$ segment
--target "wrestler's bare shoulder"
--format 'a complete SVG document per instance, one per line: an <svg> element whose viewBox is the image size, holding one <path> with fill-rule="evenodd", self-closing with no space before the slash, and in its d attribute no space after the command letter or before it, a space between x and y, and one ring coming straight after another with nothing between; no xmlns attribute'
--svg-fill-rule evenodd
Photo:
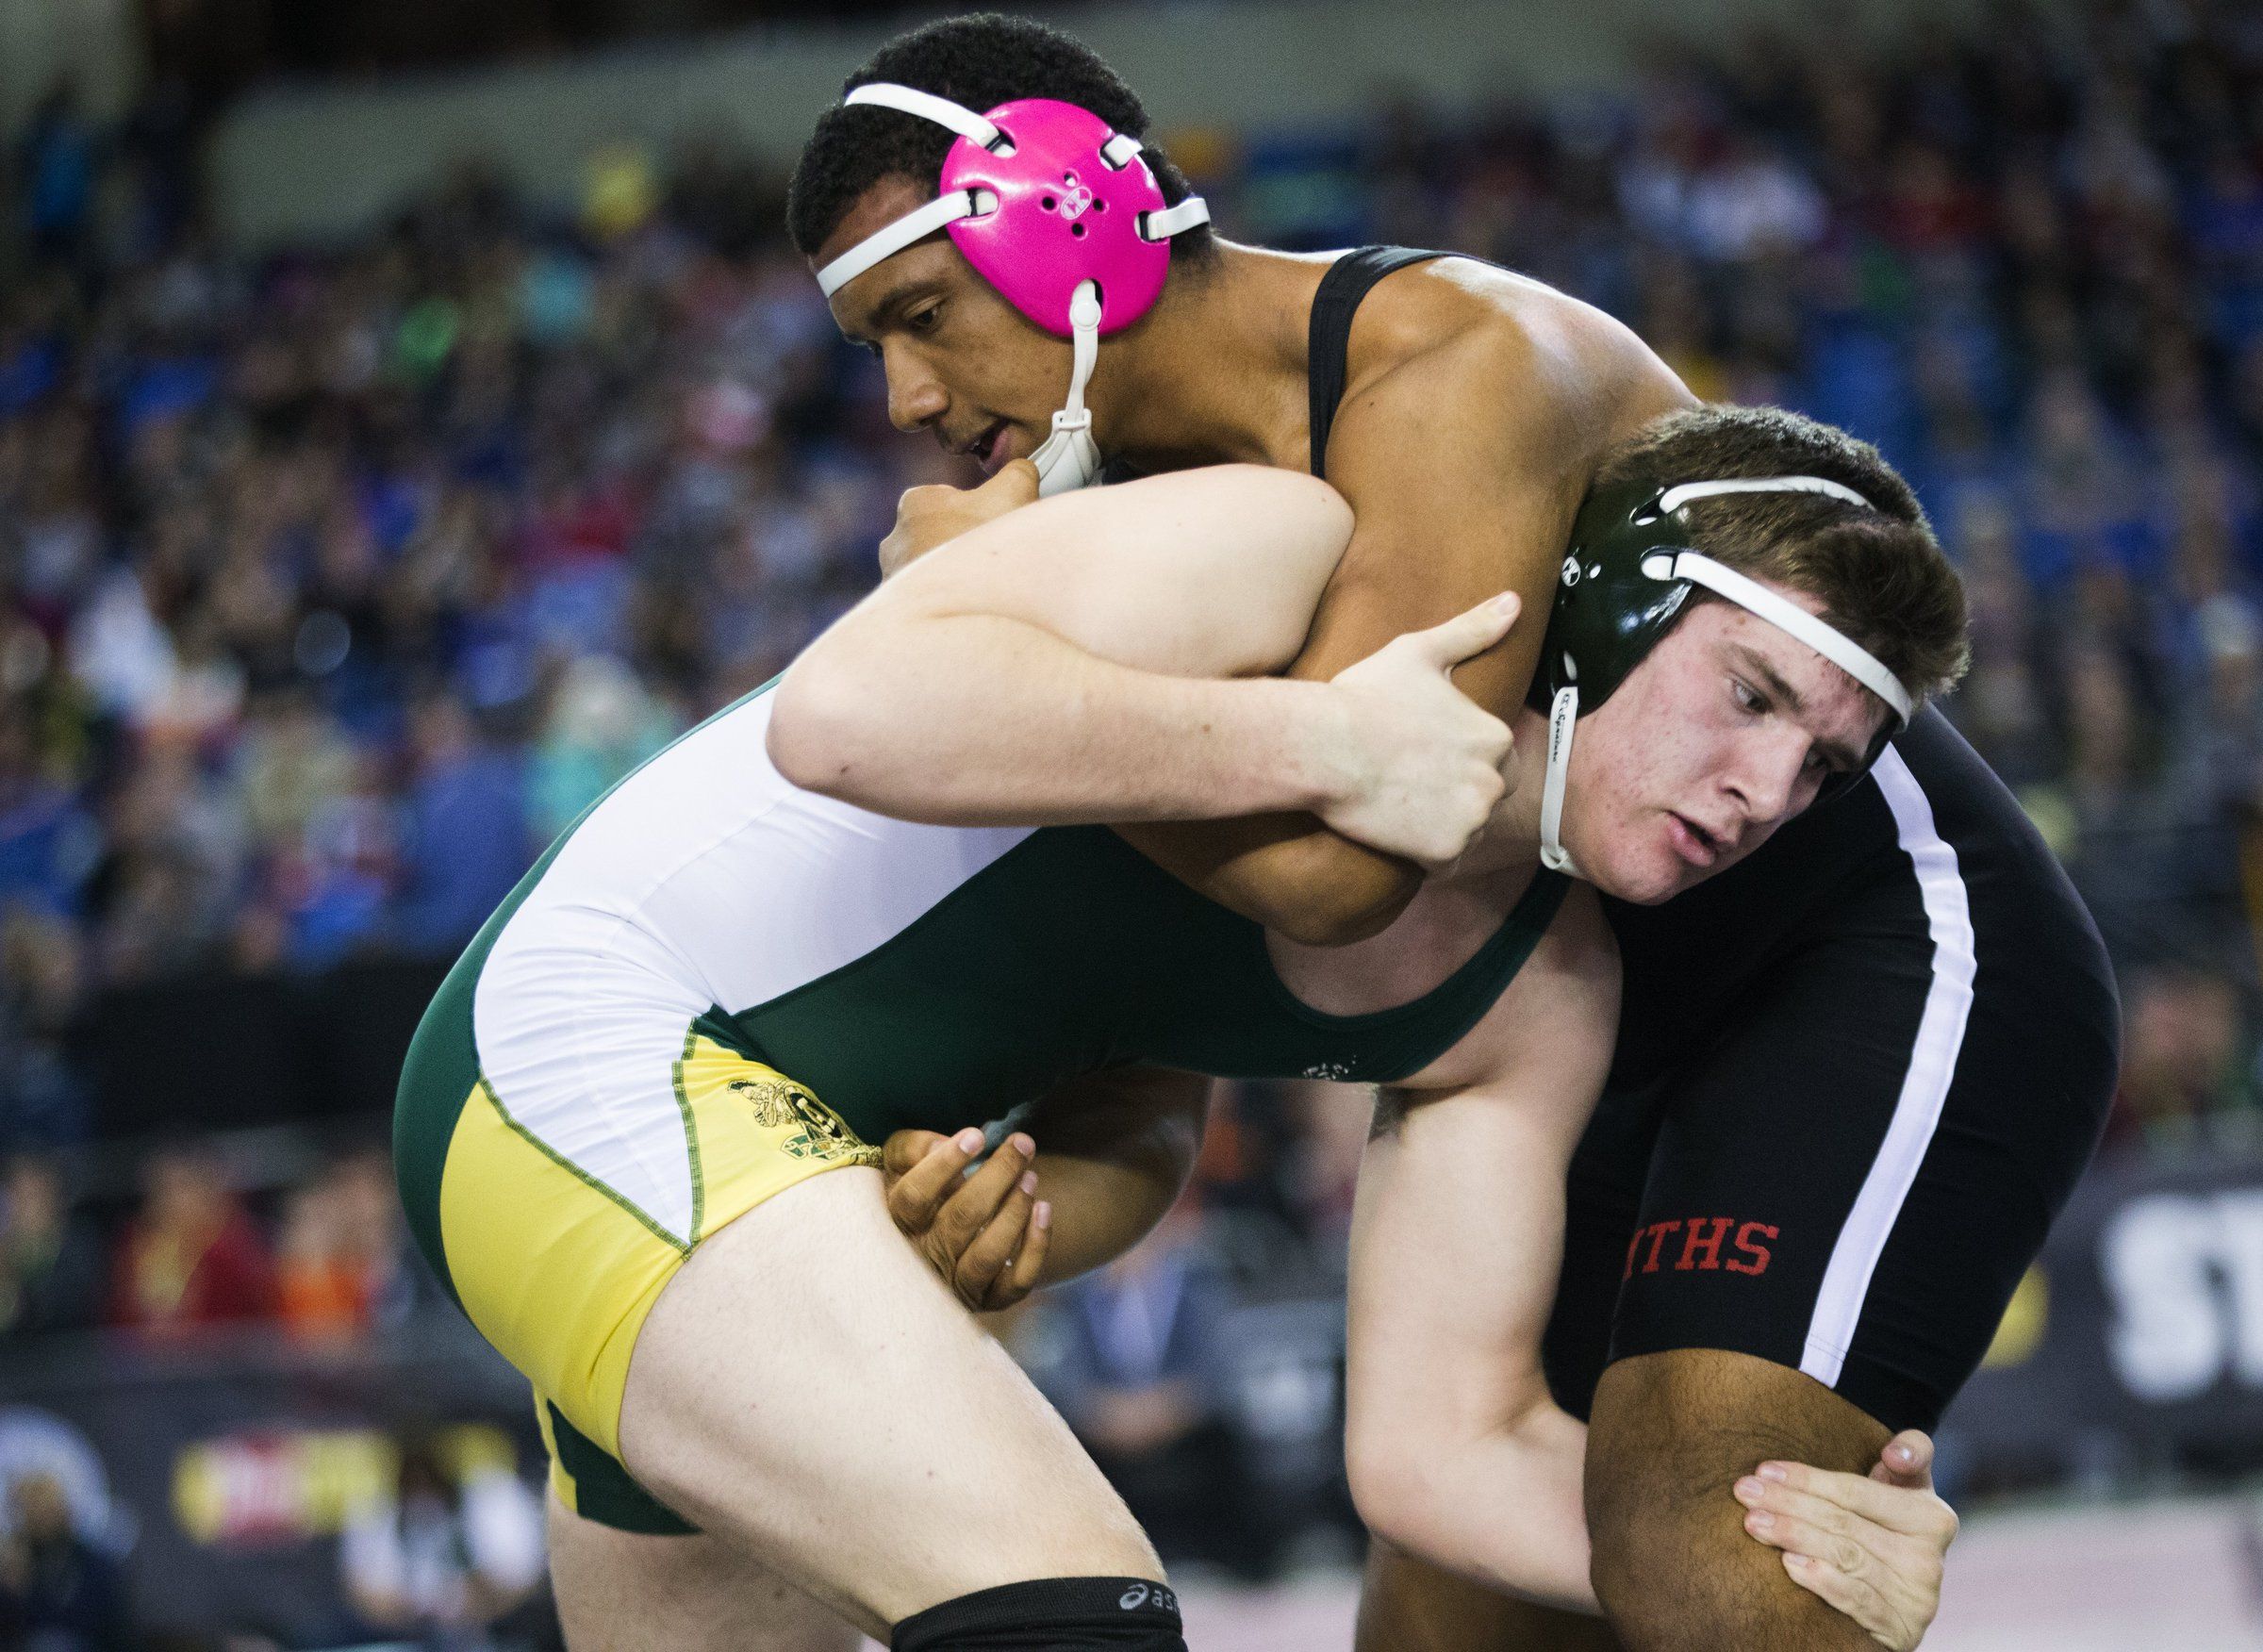
<svg viewBox="0 0 2263 1652"><path fill-rule="evenodd" d="M1442 257L1408 267L1383 279L1361 306L1350 338L1346 414L1366 401L1514 388L1517 404L1561 429L1566 421L1600 443L1615 439L1660 414L1696 404L1672 370L1627 326L1597 307L1527 276L1470 258Z"/></svg>

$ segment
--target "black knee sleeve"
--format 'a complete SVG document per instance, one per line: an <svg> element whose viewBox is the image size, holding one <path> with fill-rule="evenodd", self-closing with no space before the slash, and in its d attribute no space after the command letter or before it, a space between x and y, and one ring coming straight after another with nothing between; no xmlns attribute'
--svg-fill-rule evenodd
<svg viewBox="0 0 2263 1652"><path fill-rule="evenodd" d="M1186 1652L1176 1594L1166 1585L1136 1578L1076 1578L1040 1579L988 1589L939 1604L897 1624L892 1634L891 1652Z"/></svg>

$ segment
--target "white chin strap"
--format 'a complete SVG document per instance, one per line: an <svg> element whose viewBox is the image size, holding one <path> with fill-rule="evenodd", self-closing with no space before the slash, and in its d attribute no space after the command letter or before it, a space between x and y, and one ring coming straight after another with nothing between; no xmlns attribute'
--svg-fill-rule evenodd
<svg viewBox="0 0 2263 1652"><path fill-rule="evenodd" d="M1052 416L1050 435L1031 457L1038 473L1040 497L1081 488L1098 480L1103 461L1091 434L1091 416L1082 399L1096 364L1102 312L1098 285L1090 279L1079 285L1071 300L1072 374L1065 405ZM942 195L879 230L821 268L817 277L826 299L875 266L955 222L998 210L998 197L989 190L969 189ZM881 106L933 122L997 154L1012 154L1013 142L994 123L951 100L902 85L874 82L848 92L844 106ZM1189 196L1175 206L1140 214L1137 232L1148 241L1162 241L1210 221L1207 206L1199 196ZM1120 172L1143 147L1138 138L1115 133L1100 148L1103 163Z"/></svg>
<svg viewBox="0 0 2263 1652"><path fill-rule="evenodd" d="M1660 551L1644 557L1641 571L1659 582L1680 580L1703 586L1776 626L1837 666L1887 704L1905 728L1914 712L1913 696L1884 664L1840 631L1766 586L1695 551ZM1541 805L1541 859L1548 868L1576 876L1580 875L1561 840L1566 782L1579 698L1576 683L1558 691L1550 708L1548 748ZM1660 498L1660 514L1669 514L1696 500L1736 493L1797 491L1825 494L1869 509L1871 504L1856 490L1824 477L1792 477L1727 479L1678 485L1666 490Z"/></svg>
<svg viewBox="0 0 2263 1652"><path fill-rule="evenodd" d="M1073 351L1072 372L1065 403L1051 418L1051 434L1031 457L1038 474L1038 492L1042 498L1080 488L1097 480L1103 462L1090 431L1091 416L1084 405L1083 395L1096 363L1102 311L1098 284L1088 279L1078 286L1070 305Z"/></svg>
<svg viewBox="0 0 2263 1652"><path fill-rule="evenodd" d="M1577 687L1569 684L1554 697L1549 715L1547 758L1544 773L1541 811L1542 862L1547 868L1577 877L1580 875L1560 838L1565 794L1565 783L1579 699Z"/></svg>

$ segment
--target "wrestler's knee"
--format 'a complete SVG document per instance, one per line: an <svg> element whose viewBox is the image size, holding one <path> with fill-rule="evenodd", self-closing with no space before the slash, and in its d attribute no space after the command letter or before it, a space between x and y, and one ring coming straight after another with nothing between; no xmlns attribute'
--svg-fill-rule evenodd
<svg viewBox="0 0 2263 1652"><path fill-rule="evenodd" d="M1776 1552L1750 1538L1731 1489L1737 1479L1770 1458L1858 1471L1874 1460L1887 1431L1864 1413L1797 1372L1752 1357L1713 1350L1678 1350L1620 1362L1605 1373L1595 1396L1585 1479L1594 1585L1607 1615L1629 1652L1829 1652L1875 1645L1859 1627L1792 1582Z"/></svg>

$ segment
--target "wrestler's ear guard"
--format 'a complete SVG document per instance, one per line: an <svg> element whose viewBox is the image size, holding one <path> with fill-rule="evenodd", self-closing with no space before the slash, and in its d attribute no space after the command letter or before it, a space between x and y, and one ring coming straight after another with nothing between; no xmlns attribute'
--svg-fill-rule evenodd
<svg viewBox="0 0 2263 1652"><path fill-rule="evenodd" d="M1823 477L1783 476L1667 483L1639 477L1591 490L1575 521L1528 703L1548 717L1548 749L1541 808L1542 859L1551 868L1577 874L1561 836L1568 763L1577 719L1602 704L1684 613L1693 590L1703 587L1771 622L1837 665L1886 703L1891 715L1867 755L1863 769L1834 778L1826 789L1836 792L1859 776L1913 714L1914 697L1883 663L1842 633L1769 587L1692 549L1683 508L1703 499L1747 492L1816 493L1864 510L1875 508L1855 489Z"/></svg>
<svg viewBox="0 0 2263 1652"><path fill-rule="evenodd" d="M819 286L828 298L873 266L942 229L971 265L1022 314L1055 336L1073 339L1070 387L1047 440L1032 456L1044 496L1082 487L1097 479L1101 464L1083 400L1102 337L1131 324L1151 310L1165 282L1171 237L1208 222L1208 207L1198 196L1167 206L1137 138L1113 132L1098 116L1074 105L1047 98L1015 99L981 115L947 98L900 85L878 83L853 88L844 104L888 107L945 125L959 135L945 157L936 198L880 230L818 271Z"/></svg>

